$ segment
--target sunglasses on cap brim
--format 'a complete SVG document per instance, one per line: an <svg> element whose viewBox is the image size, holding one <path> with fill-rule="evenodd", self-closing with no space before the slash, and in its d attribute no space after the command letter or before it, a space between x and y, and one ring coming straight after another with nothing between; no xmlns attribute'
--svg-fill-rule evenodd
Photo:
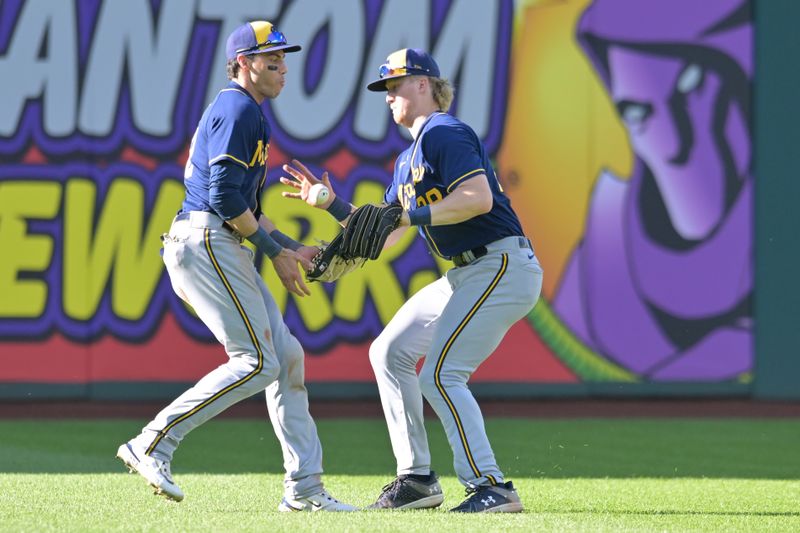
<svg viewBox="0 0 800 533"><path fill-rule="evenodd" d="M401 67L392 67L387 64L382 64L379 69L379 77L382 78L407 75L426 75L430 73L430 70L403 66Z"/></svg>
<svg viewBox="0 0 800 533"><path fill-rule="evenodd" d="M269 52L268 48L273 46L286 45L287 41L284 34L278 30L274 30L268 35L266 40L252 47L236 50L236 54L246 54L252 52L260 51Z"/></svg>

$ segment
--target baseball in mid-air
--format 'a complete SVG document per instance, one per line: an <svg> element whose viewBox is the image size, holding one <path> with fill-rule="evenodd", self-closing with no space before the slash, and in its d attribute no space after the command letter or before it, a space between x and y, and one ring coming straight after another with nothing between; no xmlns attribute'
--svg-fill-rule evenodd
<svg viewBox="0 0 800 533"><path fill-rule="evenodd" d="M309 201L315 205L318 205L322 204L328 200L330 193L329 189L322 183L318 183L311 186L308 196Z"/></svg>

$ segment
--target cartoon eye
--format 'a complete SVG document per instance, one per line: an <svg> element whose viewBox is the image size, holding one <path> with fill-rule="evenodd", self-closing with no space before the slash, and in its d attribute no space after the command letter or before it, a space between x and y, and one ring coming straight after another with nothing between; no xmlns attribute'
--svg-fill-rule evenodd
<svg viewBox="0 0 800 533"><path fill-rule="evenodd" d="M704 72L703 68L697 64L691 63L681 73L677 81L676 87L678 92L685 94L687 94L693 91L703 84Z"/></svg>
<svg viewBox="0 0 800 533"><path fill-rule="evenodd" d="M647 103L643 103L627 100L623 100L617 103L617 108L620 115L623 120L628 126L633 127L642 126L647 120L653 112L653 106Z"/></svg>

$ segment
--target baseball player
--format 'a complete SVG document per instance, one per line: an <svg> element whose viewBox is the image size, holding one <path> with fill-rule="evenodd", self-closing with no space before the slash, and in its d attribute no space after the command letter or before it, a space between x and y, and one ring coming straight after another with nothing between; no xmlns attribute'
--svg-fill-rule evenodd
<svg viewBox="0 0 800 533"><path fill-rule="evenodd" d="M281 233L263 212L260 200L266 177L270 127L260 108L262 101L280 95L287 70L284 54L299 51L301 47L287 43L285 36L268 21L254 21L238 27L227 39L227 70L230 81L204 112L192 141L184 178L186 197L164 240L163 257L174 291L191 306L224 347L229 359L157 414L136 437L119 447L117 455L131 470L139 473L163 496L179 502L185 496L171 476L170 463L177 446L190 431L237 402L265 389L269 416L282 447L285 470L285 496L277 508L281 511L348 511L356 509L335 499L324 489L321 479L321 447L314 422L308 411L307 393L304 384L304 350L287 327L253 262L254 254L241 244L245 238L270 259L285 288L301 297L308 292L297 263L307 269L317 247L306 247Z"/></svg>
<svg viewBox="0 0 800 533"><path fill-rule="evenodd" d="M417 229L435 254L452 259L456 267L409 298L370 347L370 359L375 372L397 466L397 478L385 487L372 508L401 509L437 507L445 500L431 461L423 419L423 395L443 422L454 457L454 467L460 481L466 486L467 498L451 511L464 512L522 512L523 506L512 482L506 480L493 455L478 405L466 384L471 375L493 352L512 324L530 312L540 295L543 271L495 174L484 146L471 128L447 113L454 93L448 81L441 78L438 65L428 53L415 48L393 52L379 69L380 77L366 87L372 91L384 91L395 122L409 130L414 141L396 160L393 179L385 194L384 202L399 202L404 208L400 226L386 243L390 246L411 225ZM307 201L307 190L319 181L304 165L283 166L292 177L280 180L300 191L283 195ZM331 191L328 201L320 205L344 223L353 208ZM418 376L416 363L424 357L424 363ZM331 189L327 173L321 181Z"/></svg>

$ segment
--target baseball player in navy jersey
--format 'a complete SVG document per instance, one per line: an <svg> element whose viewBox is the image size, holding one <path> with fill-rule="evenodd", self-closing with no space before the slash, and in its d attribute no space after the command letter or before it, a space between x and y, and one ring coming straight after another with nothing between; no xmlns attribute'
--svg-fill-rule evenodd
<svg viewBox="0 0 800 533"><path fill-rule="evenodd" d="M436 255L452 259L456 267L409 298L370 347L370 359L375 372L397 466L397 478L385 487L372 508L399 509L437 507L445 500L433 470L423 419L423 395L443 423L454 457L455 472L467 489L467 498L451 511L464 512L520 512L523 508L520 498L497 464L484 428L482 414L466 383L472 374L494 351L512 324L529 313L539 297L543 271L497 178L483 145L472 129L447 113L454 93L431 56L420 49L405 49L392 53L380 68L380 78L367 86L370 91L384 91L395 122L409 130L414 141L396 160L393 179L385 194L384 202L399 202L404 209L400 228L389 237L387 247L411 226L416 228ZM291 176L280 181L299 190L283 195L306 200L309 187L320 181L301 164L283 167ZM332 194L323 207L345 224L353 207ZM418 361L426 358L418 376L416 370ZM327 173L320 180L331 188Z"/></svg>
<svg viewBox="0 0 800 533"><path fill-rule="evenodd" d="M254 265L254 254L241 244L245 238L270 259L285 288L301 297L308 293L298 264L307 269L317 247L306 247L278 231L262 210L260 199L266 178L270 128L260 108L262 101L280 95L287 70L284 54L299 51L301 46L288 44L284 35L264 20L241 25L228 38L226 48L229 83L204 112L192 141L184 178L186 197L164 240L163 257L174 291L189 304L224 347L229 359L157 414L138 436L120 446L116 455L132 470L142 475L158 493L178 502L185 496L171 476L170 463L177 446L190 431L237 402L265 389L271 423L281 444L286 472L284 497L278 507L282 511L347 511L356 509L335 499L322 486L321 446L308 407L307 393L304 384L303 349L285 324L277 306Z"/></svg>

